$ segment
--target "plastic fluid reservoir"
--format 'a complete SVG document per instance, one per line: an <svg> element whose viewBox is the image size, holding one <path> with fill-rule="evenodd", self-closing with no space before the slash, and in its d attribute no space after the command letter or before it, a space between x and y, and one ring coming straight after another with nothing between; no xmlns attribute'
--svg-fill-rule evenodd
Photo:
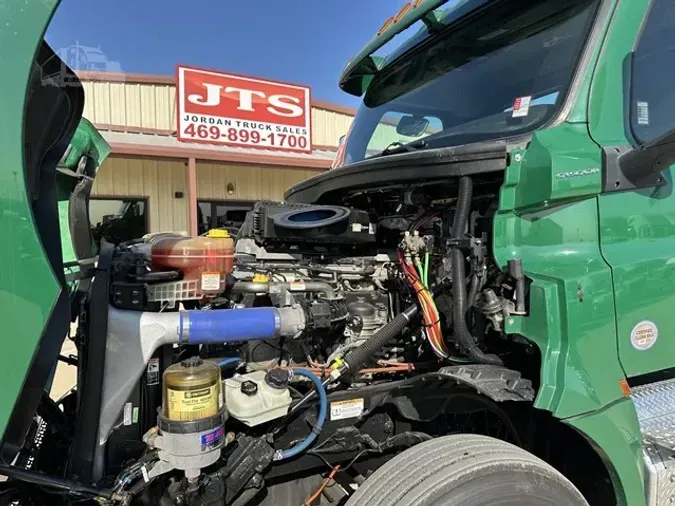
<svg viewBox="0 0 675 506"><path fill-rule="evenodd" d="M170 421L192 422L216 416L223 406L223 399L221 387L221 371L219 365L212 361L205 361L198 357L192 357L177 364L172 365L166 369L163 375L163 416Z"/></svg>
<svg viewBox="0 0 675 506"><path fill-rule="evenodd" d="M173 269L182 272L184 281L196 280L199 293L203 296L215 296L220 294L225 290L226 276L233 271L234 243L228 232L224 230L211 230L206 236L192 237L170 234L163 234L148 238L151 248L151 260L154 269Z"/></svg>
<svg viewBox="0 0 675 506"><path fill-rule="evenodd" d="M288 387L288 372L280 369L274 369L268 372L264 371L257 371L241 375L236 375L224 381L225 401L230 416L239 420L249 426L255 426L282 417L287 414L291 401L291 397Z"/></svg>

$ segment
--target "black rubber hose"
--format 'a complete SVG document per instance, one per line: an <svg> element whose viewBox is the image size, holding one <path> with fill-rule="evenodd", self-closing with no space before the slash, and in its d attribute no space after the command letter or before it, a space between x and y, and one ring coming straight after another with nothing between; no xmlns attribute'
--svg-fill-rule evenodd
<svg viewBox="0 0 675 506"><path fill-rule="evenodd" d="M100 497L108 499L112 498L112 491L92 487L68 480L22 469L3 464L0 467L0 473L15 480L38 485L55 489L62 493L84 497Z"/></svg>
<svg viewBox="0 0 675 506"><path fill-rule="evenodd" d="M467 309L466 307L467 312L472 308L475 303L478 292L479 286L479 279L477 275L473 275L471 281L467 303Z"/></svg>
<svg viewBox="0 0 675 506"><path fill-rule="evenodd" d="M516 302L516 312L520 314L525 313L525 283L522 268L522 262L518 259L510 259L508 262L508 270L510 274L516 281L516 292L515 296Z"/></svg>
<svg viewBox="0 0 675 506"><path fill-rule="evenodd" d="M402 330L409 324L411 319L417 314L418 310L417 305L413 305L398 315L362 344L345 355L343 361L351 371L356 371L376 352L392 339L399 335Z"/></svg>
<svg viewBox="0 0 675 506"><path fill-rule="evenodd" d="M451 256L453 279L452 287L453 299L453 323L456 337L460 345L465 351L471 360L483 364L501 366L504 362L496 355L483 353L478 346L477 341L472 335L466 325L466 314L469 308L467 304L467 296L465 284L465 259L461 247L457 245L452 247ZM460 178L456 213L453 220L452 239L463 239L469 214L472 195L472 180L467 176Z"/></svg>

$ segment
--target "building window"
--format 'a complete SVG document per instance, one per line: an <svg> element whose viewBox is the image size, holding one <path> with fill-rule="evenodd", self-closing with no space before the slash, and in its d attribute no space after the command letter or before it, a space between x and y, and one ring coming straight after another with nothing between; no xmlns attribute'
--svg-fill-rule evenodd
<svg viewBox="0 0 675 506"><path fill-rule="evenodd" d="M633 133L639 142L644 143L654 140L675 127L675 118L673 114L675 107L675 89L672 83L675 73L672 63L675 56L675 3L671 0L653 0L638 43L633 55L632 72L631 108L631 124Z"/></svg>
<svg viewBox="0 0 675 506"><path fill-rule="evenodd" d="M96 240L103 238L110 242L116 243L141 237L149 232L148 213L148 203L146 198L91 197L89 203L89 218Z"/></svg>
<svg viewBox="0 0 675 506"><path fill-rule="evenodd" d="M224 201L198 200L198 233L201 235L207 233L209 229L222 228L226 229L235 235L239 228L243 223L247 214L253 207L255 201Z"/></svg>

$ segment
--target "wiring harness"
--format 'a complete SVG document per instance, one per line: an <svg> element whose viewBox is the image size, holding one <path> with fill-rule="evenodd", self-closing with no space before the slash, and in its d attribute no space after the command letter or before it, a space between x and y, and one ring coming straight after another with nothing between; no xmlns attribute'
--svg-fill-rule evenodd
<svg viewBox="0 0 675 506"><path fill-rule="evenodd" d="M415 230L412 235L407 231L399 249L398 257L401 269L407 282L411 287L417 298L423 323L423 330L434 353L439 359L448 359L450 354L442 336L439 313L429 288L430 253L424 241Z"/></svg>

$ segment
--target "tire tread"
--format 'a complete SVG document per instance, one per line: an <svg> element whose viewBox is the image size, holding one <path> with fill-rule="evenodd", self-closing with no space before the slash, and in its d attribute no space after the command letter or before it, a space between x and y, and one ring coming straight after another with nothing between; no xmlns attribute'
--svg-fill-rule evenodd
<svg viewBox="0 0 675 506"><path fill-rule="evenodd" d="M469 434L459 434L437 438L417 445L393 458L378 469L355 493L347 503L347 506L365 505L372 506L413 506L430 503L447 483L469 478L489 468L506 463L517 467L524 466L532 472L557 482L577 497L580 506L587 504L578 490L554 468L539 458L512 444L485 436Z"/></svg>

